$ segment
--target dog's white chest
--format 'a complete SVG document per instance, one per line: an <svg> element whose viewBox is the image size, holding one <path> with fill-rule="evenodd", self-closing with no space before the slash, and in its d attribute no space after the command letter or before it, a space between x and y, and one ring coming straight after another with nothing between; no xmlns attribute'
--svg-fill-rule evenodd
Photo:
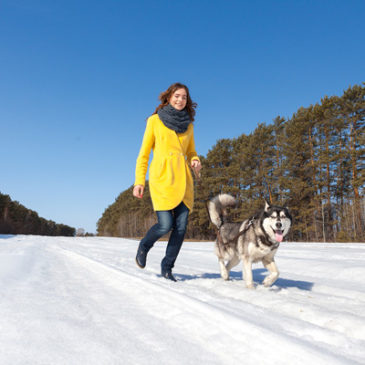
<svg viewBox="0 0 365 365"><path fill-rule="evenodd" d="M259 261L263 259L262 258L272 253L272 252L271 248L265 245L260 242L258 242L258 247L255 242L250 242L248 246L248 252L249 256L253 262Z"/></svg>

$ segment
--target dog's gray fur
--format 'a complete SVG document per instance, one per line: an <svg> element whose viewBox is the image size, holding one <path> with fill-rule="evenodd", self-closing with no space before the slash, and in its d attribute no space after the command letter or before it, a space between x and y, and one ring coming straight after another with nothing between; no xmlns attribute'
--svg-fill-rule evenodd
<svg viewBox="0 0 365 365"><path fill-rule="evenodd" d="M252 270L252 264L256 262L261 261L269 273L263 281L264 286L269 287L277 280L279 273L274 258L280 243L288 233L290 229L292 221L291 215L286 207L273 206L265 202L265 208L259 212L252 218L239 223L226 222L227 218L227 208L237 205L235 198L227 194L220 194L208 202L208 210L211 221L219 229L215 246L215 251L219 262L221 275L223 279L228 280L230 270L242 260L243 264L243 275L247 288L254 288Z"/></svg>

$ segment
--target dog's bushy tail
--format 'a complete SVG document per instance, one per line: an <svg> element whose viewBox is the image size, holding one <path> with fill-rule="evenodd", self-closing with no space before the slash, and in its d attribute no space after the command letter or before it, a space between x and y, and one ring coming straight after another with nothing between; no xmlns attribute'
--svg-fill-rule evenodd
<svg viewBox="0 0 365 365"><path fill-rule="evenodd" d="M208 202L207 206L209 215L212 222L215 226L216 225L218 229L224 222L224 218L227 214L226 208L231 207L236 205L236 199L232 196L228 194L220 194Z"/></svg>

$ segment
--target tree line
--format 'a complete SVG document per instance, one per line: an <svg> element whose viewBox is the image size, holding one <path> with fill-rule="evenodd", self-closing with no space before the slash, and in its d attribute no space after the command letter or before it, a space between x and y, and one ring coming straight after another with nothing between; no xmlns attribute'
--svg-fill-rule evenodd
<svg viewBox="0 0 365 365"><path fill-rule="evenodd" d="M38 213L25 207L16 201L12 201L9 195L7 195L0 193L0 234L30 234L37 235L60 236L75 236L75 228L65 225L56 223L38 216Z"/></svg>
<svg viewBox="0 0 365 365"><path fill-rule="evenodd" d="M200 157L202 162L201 181L195 184L195 207L190 217L186 238L212 239L215 233L210 224L206 208L206 202L219 193L230 193L238 199L241 205L231 211L232 219L237 220L248 218L264 205L264 198L274 204L289 206L294 219L294 224L289 239L294 241L349 242L365 242L364 156L365 144L364 124L365 116L365 83L350 87L340 96L325 97L317 104L299 108L292 118L276 117L271 124L259 123L251 134L242 134L236 138L219 140L205 156ZM98 223L98 235L133 237L141 237L155 220L147 187L144 199L140 201L132 197L132 187L121 193L114 203L106 209Z"/></svg>

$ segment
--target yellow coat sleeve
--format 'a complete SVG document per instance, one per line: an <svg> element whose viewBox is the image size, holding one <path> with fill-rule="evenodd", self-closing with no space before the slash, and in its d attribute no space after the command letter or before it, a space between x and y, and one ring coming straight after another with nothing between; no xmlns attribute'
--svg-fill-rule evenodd
<svg viewBox="0 0 365 365"><path fill-rule="evenodd" d="M187 159L189 163L190 164L192 160L196 160L200 161L199 157L197 155L197 151L196 153L195 146L194 134L193 132L191 139L190 139L188 147L186 151Z"/></svg>
<svg viewBox="0 0 365 365"><path fill-rule="evenodd" d="M137 156L135 175L135 181L134 185L145 185L145 180L148 167L149 158L151 150L154 147L155 139L152 120L149 117L146 127L142 143L138 157Z"/></svg>

